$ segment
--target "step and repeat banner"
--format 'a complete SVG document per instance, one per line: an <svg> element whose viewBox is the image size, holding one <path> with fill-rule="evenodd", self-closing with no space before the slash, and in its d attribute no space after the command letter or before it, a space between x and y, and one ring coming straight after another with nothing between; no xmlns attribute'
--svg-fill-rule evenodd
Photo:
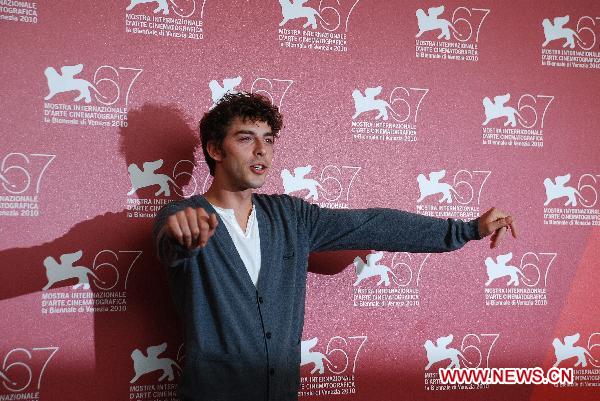
<svg viewBox="0 0 600 401"><path fill-rule="evenodd" d="M390 207L442 218L474 219L493 205L516 216L520 238L506 238L493 250L485 240L448 254L414 254L376 250L318 255L311 258L301 362L300 400L599 400L600 372L600 154L600 4L596 1L488 1L280 0L240 1L194 0L34 1L0 0L0 127L0 400L49 401L175 401L186 349L163 269L156 260L150 234L155 212L170 201L205 192L212 181L200 149L197 126L202 115L229 90L264 93L283 112L285 125L277 144L273 169L262 193L289 193L326 208ZM439 381L438 368L445 367L573 367L574 385L446 386Z"/></svg>

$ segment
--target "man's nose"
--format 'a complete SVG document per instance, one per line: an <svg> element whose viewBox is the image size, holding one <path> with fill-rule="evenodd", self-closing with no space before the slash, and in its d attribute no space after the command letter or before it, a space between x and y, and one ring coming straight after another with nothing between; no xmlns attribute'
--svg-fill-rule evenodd
<svg viewBox="0 0 600 401"><path fill-rule="evenodd" d="M258 138L257 138L255 142L255 154L258 155L264 155L266 150L266 145L262 139Z"/></svg>

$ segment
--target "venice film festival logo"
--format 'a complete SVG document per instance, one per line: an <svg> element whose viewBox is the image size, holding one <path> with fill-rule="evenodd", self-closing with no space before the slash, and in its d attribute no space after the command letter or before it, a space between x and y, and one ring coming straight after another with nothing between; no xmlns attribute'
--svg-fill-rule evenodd
<svg viewBox="0 0 600 401"><path fill-rule="evenodd" d="M495 258L487 257L484 262L486 267L487 279L485 283L485 306L511 306L516 307L525 306L544 306L548 304L547 296L548 276L553 263L557 257L557 253L545 252L533 252L529 251L522 254L519 262L511 262L514 256L512 252L500 255Z"/></svg>
<svg viewBox="0 0 600 401"><path fill-rule="evenodd" d="M16 347L8 351L1 360L3 361L0 371L0 383L2 383L2 387L0 387L0 399L12 400L35 401L39 400L46 371L49 367L52 371L52 359L59 350L59 347L36 347L30 348Z"/></svg>
<svg viewBox="0 0 600 401"><path fill-rule="evenodd" d="M597 348L600 348L600 332L594 332L589 335L585 346L575 344L581 339L581 334L579 332L566 336L563 339L559 338L554 338L552 344L556 361L552 367L557 367L560 365L568 367L579 368L574 370L574 381L579 386L590 386L597 387L600 383L597 375L597 371L600 366L600 357L594 356L594 352L598 355Z"/></svg>
<svg viewBox="0 0 600 401"><path fill-rule="evenodd" d="M279 23L278 36L280 46L288 48L317 50L329 52L348 52L347 35L350 17L360 0L322 0L318 2L318 7L316 0L312 0L308 5L309 0L279 0L282 18Z"/></svg>
<svg viewBox="0 0 600 401"><path fill-rule="evenodd" d="M293 194L297 196L303 196L305 200L315 203L323 207L342 209L348 209L350 204L353 185L360 172L363 167L355 166L335 165L331 164L320 168L315 168L311 165L302 166L293 168L293 172L288 169L283 169L280 174L282 181L285 194Z"/></svg>
<svg viewBox="0 0 600 401"><path fill-rule="evenodd" d="M148 161L141 164L141 169L138 164L132 163L128 166L128 170L131 186L127 194L126 208L128 218L154 218L159 210L170 201L173 193L180 197L188 197L200 193L204 193L211 183L211 175L207 172L203 172L201 168L196 169L193 160L180 160L174 163L173 167L166 175L164 171L159 171L165 162L161 159ZM154 195L149 197L140 197L139 193ZM184 186L178 184L177 182L187 182Z"/></svg>
<svg viewBox="0 0 600 401"><path fill-rule="evenodd" d="M355 268L356 278L352 286L353 291L352 298L354 307L419 307L419 289L421 274L430 254L413 254L406 252L389 253L381 251L368 254L364 262L360 256L355 258L353 264Z"/></svg>
<svg viewBox="0 0 600 401"><path fill-rule="evenodd" d="M489 368L492 351L500 335L499 333L489 334L481 334L469 333L464 335L459 348L451 347L450 346L454 340L454 335L451 334L437 338L434 342L429 339L425 341L424 346L427 359L427 364L424 370L424 376L425 390L433 391L444 390L444 385L440 385L439 378L438 368ZM471 386L462 389L479 389L485 386Z"/></svg>
<svg viewBox="0 0 600 401"><path fill-rule="evenodd" d="M140 400L145 399L150 399L154 401L167 401L177 398L177 384L173 382L176 376L180 375L182 371L182 363L184 359L183 350L183 344L180 345L175 359L161 355L167 350L168 344L165 342L155 346L148 346L145 351L138 349L134 349L131 354L134 374L130 382L130 399Z"/></svg>
<svg viewBox="0 0 600 401"><path fill-rule="evenodd" d="M213 79L208 84L211 94L211 98L212 102L211 109L228 93L234 94L242 92L258 93L268 98L272 104L276 105L280 111L283 110L284 100L294 81L287 79L281 79L261 77L255 78L249 88L242 90L242 82L243 78L240 75L235 77L227 78L220 80Z"/></svg>
<svg viewBox="0 0 600 401"><path fill-rule="evenodd" d="M330 338L324 350L318 345L319 341L317 336L301 342L301 372L299 396L324 396L357 394L355 379L360 354L368 339L368 336L335 336Z"/></svg>
<svg viewBox="0 0 600 401"><path fill-rule="evenodd" d="M351 130L354 139L379 140L386 140L412 142L417 141L417 127L418 115L424 99L430 89L397 86L390 90L388 99L377 98L383 91L383 86L364 88L364 95L360 88L354 89L352 93L355 111L352 117Z"/></svg>
<svg viewBox="0 0 600 401"><path fill-rule="evenodd" d="M194 39L198 40L203 39L204 35L203 27L204 9L207 0L131 0L126 9L125 29L127 33L140 34L150 36L165 37L179 39Z"/></svg>
<svg viewBox="0 0 600 401"><path fill-rule="evenodd" d="M48 93L44 99L44 122L58 124L83 125L109 127L127 127L127 114L130 98L134 84L143 71L142 69L126 67L115 67L108 65L102 65L96 69L91 80L76 76L83 72L84 64L61 66L60 73L53 67L47 67L44 72L47 81Z"/></svg>
<svg viewBox="0 0 600 401"><path fill-rule="evenodd" d="M0 167L0 216L23 217L36 217L40 216L40 196L43 178L51 163L57 155L30 153L12 152L5 155L2 159Z"/></svg>
<svg viewBox="0 0 600 401"><path fill-rule="evenodd" d="M571 174L569 173L559 176L545 178L543 182L545 190L546 198L544 205L544 224L551 225L600 226L600 209L597 208L599 198L600 182L600 174L593 174L587 173L580 176L577 182L576 186L571 185L567 185L571 179Z"/></svg>
<svg viewBox="0 0 600 401"><path fill-rule="evenodd" d="M128 171L130 176L131 188L127 194L129 196L133 195L138 190L147 187L158 186L158 190L154 194L154 196L158 196L163 195L167 197L171 196L170 184L174 186L175 188L180 189L172 178L164 174L155 172L163 165L163 159L149 162L144 162L141 170L136 163L129 164Z"/></svg>
<svg viewBox="0 0 600 401"><path fill-rule="evenodd" d="M563 340L555 338L552 343L554 349L556 361L552 367L557 367L564 361L575 358L573 367L579 367L583 368L587 367L588 361L593 367L600 368L600 360L596 359L589 351L596 347L600 347L600 342L596 343L593 341L600 341L600 333L593 333L589 336L588 341L587 348L578 345L574 345L580 340L580 333L576 333L569 336L565 336Z"/></svg>
<svg viewBox="0 0 600 401"><path fill-rule="evenodd" d="M570 15L564 15L552 19L546 18L542 21L544 40L541 51L541 61L542 65L554 67L579 68L592 69L600 69L600 53L597 44L597 34L600 33L600 17L586 16L582 16L578 19L576 24L572 23L571 27L565 26L570 20Z"/></svg>
<svg viewBox="0 0 600 401"><path fill-rule="evenodd" d="M445 6L441 5L436 7L431 7L426 11L419 8L416 12L418 31L416 35L415 48L417 58L423 58L462 61L478 61L479 56L478 49L480 31L484 21L490 12L490 9L458 7L453 10L450 19L444 18Z"/></svg>
<svg viewBox="0 0 600 401"><path fill-rule="evenodd" d="M427 176L424 174L419 174L416 180L418 184L420 195L417 200L416 209L419 213L433 217L446 218L472 219L478 217L480 213L480 201L484 186L491 175L491 171L468 170L462 169L457 171L452 177L452 183L442 182L442 180L446 175L446 169L430 172Z"/></svg>
<svg viewBox="0 0 600 401"><path fill-rule="evenodd" d="M140 250L118 250L104 249L94 254L90 268L79 263L83 256L83 250L61 254L57 259L52 255L46 257L43 261L47 283L42 289L41 300L41 314L48 314L97 313L104 312L125 312L127 308L127 292L129 279L134 266L142 254ZM63 288L67 282L71 284L69 291ZM52 287L56 290L49 291Z"/></svg>
<svg viewBox="0 0 600 401"><path fill-rule="evenodd" d="M521 95L516 103L512 105L506 104L511 98L510 92L502 95L495 96L493 101L487 96L483 98L483 104L485 119L482 124L482 130L483 144L502 146L542 147L544 138L544 121L548 109L555 96L525 94Z"/></svg>

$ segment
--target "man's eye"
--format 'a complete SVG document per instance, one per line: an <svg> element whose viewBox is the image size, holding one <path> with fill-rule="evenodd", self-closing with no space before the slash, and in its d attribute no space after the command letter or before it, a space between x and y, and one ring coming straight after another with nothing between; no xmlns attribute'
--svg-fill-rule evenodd
<svg viewBox="0 0 600 401"><path fill-rule="evenodd" d="M274 144L275 141L274 138L266 138L265 141L270 144Z"/></svg>
<svg viewBox="0 0 600 401"><path fill-rule="evenodd" d="M251 139L251 137L247 136L243 137L240 137L240 141L247 141Z"/></svg>

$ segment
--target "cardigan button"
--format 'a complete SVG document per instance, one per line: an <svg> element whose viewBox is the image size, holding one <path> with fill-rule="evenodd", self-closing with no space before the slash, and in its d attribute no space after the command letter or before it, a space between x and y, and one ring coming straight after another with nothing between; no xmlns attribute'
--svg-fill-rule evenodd
<svg viewBox="0 0 600 401"><path fill-rule="evenodd" d="M263 304L264 300L263 301L263 297L259 297L258 300L260 304Z"/></svg>
<svg viewBox="0 0 600 401"><path fill-rule="evenodd" d="M267 339L271 339L272 335L271 332L266 332L266 334L265 334Z"/></svg>

